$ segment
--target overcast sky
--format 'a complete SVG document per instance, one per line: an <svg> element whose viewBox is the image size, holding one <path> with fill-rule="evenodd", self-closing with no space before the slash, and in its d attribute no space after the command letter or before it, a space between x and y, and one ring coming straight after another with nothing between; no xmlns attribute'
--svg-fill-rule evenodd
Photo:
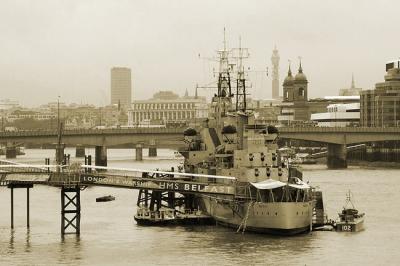
<svg viewBox="0 0 400 266"><path fill-rule="evenodd" d="M302 57L304 71L309 79L309 97L320 97L326 95L337 95L339 89L350 85L352 72L354 72L357 87L372 89L375 83L383 80L385 62L400 57L400 26L399 19L400 1L328 0L225 1L207 0L195 1L181 0L150 1L118 0L64 0L0 0L0 99L7 98L15 99L26 105L36 105L56 100L59 94L64 102L91 103L103 105L110 103L110 68L114 66L126 66L132 69L133 97L139 99L149 98L157 90L174 90L182 95L187 88L192 95L197 82L202 85L212 80L212 62L199 59L198 55L211 58L222 45L223 30L226 26L228 45L233 47L238 45L238 37L242 36L242 46L249 47L251 58L245 63L254 70L264 70L271 65L270 57L275 43L280 53L281 59L280 63L281 83L287 71L288 59L292 60L292 69L298 69L298 55ZM265 73L255 72L249 74L253 85L249 93L258 98L269 98L271 94L271 80ZM198 94L207 94L205 90Z"/></svg>

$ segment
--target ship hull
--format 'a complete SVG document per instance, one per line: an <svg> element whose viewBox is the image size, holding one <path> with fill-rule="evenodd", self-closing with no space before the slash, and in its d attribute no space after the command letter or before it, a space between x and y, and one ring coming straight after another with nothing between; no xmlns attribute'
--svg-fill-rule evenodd
<svg viewBox="0 0 400 266"><path fill-rule="evenodd" d="M358 221L352 222L338 222L336 225L336 230L340 232L358 232L363 230L364 228L364 218L360 219L356 220Z"/></svg>
<svg viewBox="0 0 400 266"><path fill-rule="evenodd" d="M249 202L243 203L237 203L230 201L203 197L202 200L205 211L216 220L219 224L237 229L241 226L242 230L260 233L283 235L293 235L308 232L312 221L312 206L311 202L283 202L265 203L257 202L249 206ZM248 214L246 219L247 211Z"/></svg>

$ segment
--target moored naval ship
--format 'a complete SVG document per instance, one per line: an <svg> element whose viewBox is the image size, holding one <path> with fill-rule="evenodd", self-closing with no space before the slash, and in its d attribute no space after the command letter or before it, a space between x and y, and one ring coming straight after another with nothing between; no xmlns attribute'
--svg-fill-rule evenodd
<svg viewBox="0 0 400 266"><path fill-rule="evenodd" d="M200 182L207 181L200 175L216 175L222 178L216 178L213 182L233 185L235 191L234 195L195 195L195 199L200 210L214 218L219 224L235 228L238 231L250 231L266 233L291 235L308 231L312 228L313 212L313 205L312 188L306 183L302 181L302 173L296 168L289 165L279 154L277 142L279 133L275 126L257 123L256 114L246 106L246 82L244 69L242 61L248 50L241 48L229 51L225 48L219 51L219 71L217 85L217 92L212 99L209 116L198 129L188 128L184 133L187 147L179 152L184 156L184 171L188 173L201 174L193 179ZM236 54L236 64L230 64L232 51Z"/></svg>

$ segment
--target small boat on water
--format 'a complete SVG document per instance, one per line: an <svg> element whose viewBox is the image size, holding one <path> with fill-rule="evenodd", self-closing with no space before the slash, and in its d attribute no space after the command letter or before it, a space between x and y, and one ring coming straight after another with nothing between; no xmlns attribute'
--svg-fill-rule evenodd
<svg viewBox="0 0 400 266"><path fill-rule="evenodd" d="M114 201L115 199L115 197L111 195L107 195L109 196L104 196L96 198L96 202L103 202Z"/></svg>
<svg viewBox="0 0 400 266"><path fill-rule="evenodd" d="M357 232L363 230L364 221L365 215L365 213L359 213L359 212L354 206L351 200L351 195L350 190L347 196L346 204L343 209L341 213L339 213L339 217L337 221L336 222L336 231L353 232ZM351 207L347 207L350 203Z"/></svg>

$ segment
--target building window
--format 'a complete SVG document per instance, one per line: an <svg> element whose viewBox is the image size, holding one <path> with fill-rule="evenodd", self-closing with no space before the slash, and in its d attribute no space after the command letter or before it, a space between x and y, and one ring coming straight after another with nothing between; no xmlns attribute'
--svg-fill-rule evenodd
<svg viewBox="0 0 400 266"><path fill-rule="evenodd" d="M304 88L299 88L299 96L304 97Z"/></svg>

